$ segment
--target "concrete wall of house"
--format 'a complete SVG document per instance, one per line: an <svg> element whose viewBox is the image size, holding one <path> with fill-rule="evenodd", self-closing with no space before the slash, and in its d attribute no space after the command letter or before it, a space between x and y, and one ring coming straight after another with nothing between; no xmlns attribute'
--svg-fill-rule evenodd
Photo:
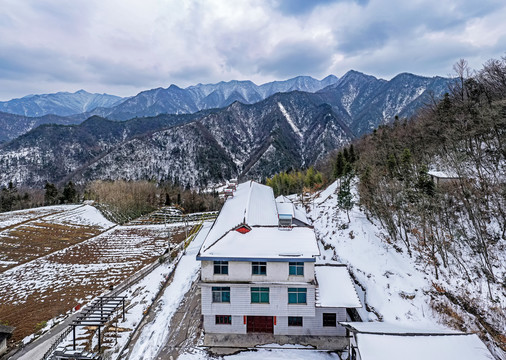
<svg viewBox="0 0 506 360"><path fill-rule="evenodd" d="M311 317L303 317L303 326L288 326L288 317L283 316L277 317L277 324L274 329L274 334L299 335L330 336L346 336L346 329L336 323L336 327L327 326L323 327L323 313L336 313L337 322L346 320L346 308L316 308L315 316Z"/></svg>
<svg viewBox="0 0 506 360"><path fill-rule="evenodd" d="M315 273L314 268L314 262L304 262L304 276L299 276L289 275L289 262L267 262L267 268L266 275L252 275L252 263L244 261L229 261L228 275L214 274L214 261L201 261L201 280L205 282L233 282L237 281L272 282L278 281L283 282L313 282ZM298 260L294 259L295 263Z"/></svg>
<svg viewBox="0 0 506 360"><path fill-rule="evenodd" d="M274 335L294 335L317 336L346 336L346 330L337 323L335 327L323 326L323 313L336 313L337 321L344 321L346 317L346 311L342 308L317 308L315 316L303 316L303 326L288 326L288 316L276 316L276 323L274 326ZM216 324L215 315L204 315L204 329L206 333L218 333L241 334L247 334L246 324L244 322L244 316L232 315L232 324ZM220 313L217 315L229 315L224 313Z"/></svg>
<svg viewBox="0 0 506 360"><path fill-rule="evenodd" d="M315 316L315 287L311 285L297 286L307 288L307 304L288 304L288 285L270 284L230 284L230 303L212 303L212 290L213 284L201 283L202 315L213 315L217 314L226 315L247 315L270 316ZM251 303L251 287L269 287L269 304L263 304ZM223 286L223 284L214 284L214 286Z"/></svg>
<svg viewBox="0 0 506 360"><path fill-rule="evenodd" d="M210 315L204 315L204 320L203 325L205 332L210 333L217 333L240 334L246 334L247 331L246 324L244 324L244 317L236 315L232 316L232 324L216 324L215 315ZM229 315L227 314L221 314L215 314L218 315Z"/></svg>

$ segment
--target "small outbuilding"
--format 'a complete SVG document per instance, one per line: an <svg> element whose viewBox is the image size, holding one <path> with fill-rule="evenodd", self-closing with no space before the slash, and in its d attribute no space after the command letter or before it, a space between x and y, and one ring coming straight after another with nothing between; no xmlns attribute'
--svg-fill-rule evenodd
<svg viewBox="0 0 506 360"><path fill-rule="evenodd" d="M452 183L457 181L460 177L455 173L447 171L431 170L429 171L428 172L428 176L429 175L436 186L439 186Z"/></svg>
<svg viewBox="0 0 506 360"><path fill-rule="evenodd" d="M4 325L0 325L0 356L4 354L7 350L7 342L10 337L11 337L14 330L14 327Z"/></svg>
<svg viewBox="0 0 506 360"><path fill-rule="evenodd" d="M476 334L470 334L449 330L411 328L383 322L343 322L339 323L350 333L350 360L422 360L433 359L456 360L470 359L477 360L490 360L494 358L485 345Z"/></svg>

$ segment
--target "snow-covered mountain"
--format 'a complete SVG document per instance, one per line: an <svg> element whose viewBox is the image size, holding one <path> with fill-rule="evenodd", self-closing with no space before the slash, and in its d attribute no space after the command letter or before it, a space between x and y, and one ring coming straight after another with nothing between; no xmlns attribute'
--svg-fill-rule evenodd
<svg viewBox="0 0 506 360"><path fill-rule="evenodd" d="M60 92L51 94L29 95L22 98L14 99L7 101L0 102L0 111L2 112L21 115L31 117L38 117L50 114L55 115L65 116L87 112L91 111L98 107L113 107L125 99L117 96L105 94L92 94L80 89L76 93Z"/></svg>
<svg viewBox="0 0 506 360"><path fill-rule="evenodd" d="M350 71L339 79L331 74L320 81L308 76L300 76L292 79L267 83L259 86L250 81L232 81L213 84L199 84L182 89L173 84L167 88L159 88L144 91L131 98L124 99L107 95L89 94L82 90L73 94L63 93L30 96L0 103L0 111L28 116L38 116L50 113L62 115L71 115L69 120L56 119L58 124L72 124L79 123L94 115L114 120L126 120L137 117L156 116L160 114L191 114L204 109L223 108L236 101L246 104L256 103L280 92L301 91L318 94L320 98L318 102L331 104L334 111L350 128L356 136L372 131L380 125L393 121L396 115L403 117L412 116L420 106L434 98L440 98L447 90L450 79L436 77L430 78L407 74L401 74L388 81L354 71ZM20 125L12 117L0 115L0 136L4 141L12 139L42 123L48 123L47 119L24 119ZM27 127L25 123L35 124Z"/></svg>
<svg viewBox="0 0 506 360"><path fill-rule="evenodd" d="M0 147L0 184L11 182L40 187L45 181L59 182L71 179L80 182L96 179L150 179L178 181L183 184L198 185L238 176L258 178L271 175L279 171L313 164L334 149L348 143L352 138L351 132L329 105L321 103L317 95L303 92L277 93L262 102L251 105L247 105L236 102L225 109L206 111L190 115L162 115L158 117L133 119L126 122L117 122L94 117L79 125L73 126L44 125Z"/></svg>
<svg viewBox="0 0 506 360"><path fill-rule="evenodd" d="M192 113L200 110L225 107L236 101L246 104L251 104L259 102L276 93L295 91L315 92L338 81L337 77L330 75L320 81L308 76L300 76L287 80L270 82L259 86L250 81L241 81L235 80L213 84L199 84L183 89L171 84L168 88L160 88L144 91L135 96L112 108L99 108L89 114L97 115L115 120L127 120L135 117L154 116L164 113L171 113L175 114Z"/></svg>
<svg viewBox="0 0 506 360"><path fill-rule="evenodd" d="M13 139L43 124L56 124L67 125L79 123L79 122L72 118L53 115L46 115L39 117L30 117L19 115L0 112L0 143Z"/></svg>
<svg viewBox="0 0 506 360"><path fill-rule="evenodd" d="M344 120L350 127L356 136L371 132L380 125L392 122L396 116L402 117L410 117L423 105L430 102L433 98L437 99L442 97L447 90L451 79L439 77L424 77L406 73L399 74L389 81L381 79L352 70L347 73L336 83L316 92L321 96L323 101L334 106L336 112L342 111L345 115Z"/></svg>

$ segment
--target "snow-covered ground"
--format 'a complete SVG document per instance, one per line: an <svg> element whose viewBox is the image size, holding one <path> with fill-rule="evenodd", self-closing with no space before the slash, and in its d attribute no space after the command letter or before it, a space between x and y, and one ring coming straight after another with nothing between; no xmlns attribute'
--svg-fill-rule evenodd
<svg viewBox="0 0 506 360"><path fill-rule="evenodd" d="M244 351L234 355L224 356L223 360L273 360L280 359L303 360L309 359L320 360L339 360L340 358L337 354L325 351L310 350L304 349L293 349L289 348L277 349L269 349L260 348L252 350ZM181 360L199 360L216 359L219 357L213 357L202 350L194 350L194 352L181 355L178 359Z"/></svg>
<svg viewBox="0 0 506 360"><path fill-rule="evenodd" d="M383 321L397 323L404 326L441 328L437 315L430 307L430 297L426 292L431 284L428 275L417 269L412 260L405 252L400 253L381 239L388 233L368 220L363 212L356 206L349 212L350 220L349 225L346 213L338 208L336 191L337 187L336 181L314 199L314 205L309 215L313 219L316 233L320 245L321 257L316 262L323 263L334 262L347 264L351 273L366 290L364 299L364 293L361 288L356 288L368 305L375 309L376 314L366 310L365 306L359 310L360 314L364 321L377 321L379 316Z"/></svg>
<svg viewBox="0 0 506 360"><path fill-rule="evenodd" d="M200 262L196 260L196 256L201 246L211 227L212 222L206 222L196 237L187 249L186 253L181 259L178 264L172 281L169 286L165 289L159 303L154 321L144 326L138 339L128 358L132 360L155 359L156 355L164 344L168 336L169 330L168 325L173 315L177 309L182 299L193 283L197 278L200 268Z"/></svg>
<svg viewBox="0 0 506 360"><path fill-rule="evenodd" d="M45 218L46 221L57 224L75 224L91 226L97 226L105 229L110 228L116 225L105 218L104 217L97 208L89 205L82 206L77 206L73 211L69 211L69 208L66 208L64 212L60 214L51 215ZM68 205L71 207L73 205Z"/></svg>
<svg viewBox="0 0 506 360"><path fill-rule="evenodd" d="M34 218L66 211L72 209L79 207L81 205L57 205L55 206L49 206L37 208L14 211L10 212L0 213L0 229L15 225Z"/></svg>

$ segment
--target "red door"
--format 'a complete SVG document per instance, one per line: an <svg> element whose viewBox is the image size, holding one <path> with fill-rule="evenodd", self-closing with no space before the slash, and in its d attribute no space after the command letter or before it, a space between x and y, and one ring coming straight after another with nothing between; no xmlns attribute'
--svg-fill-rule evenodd
<svg viewBox="0 0 506 360"><path fill-rule="evenodd" d="M247 316L247 333L273 333L274 327L274 322L272 316Z"/></svg>

